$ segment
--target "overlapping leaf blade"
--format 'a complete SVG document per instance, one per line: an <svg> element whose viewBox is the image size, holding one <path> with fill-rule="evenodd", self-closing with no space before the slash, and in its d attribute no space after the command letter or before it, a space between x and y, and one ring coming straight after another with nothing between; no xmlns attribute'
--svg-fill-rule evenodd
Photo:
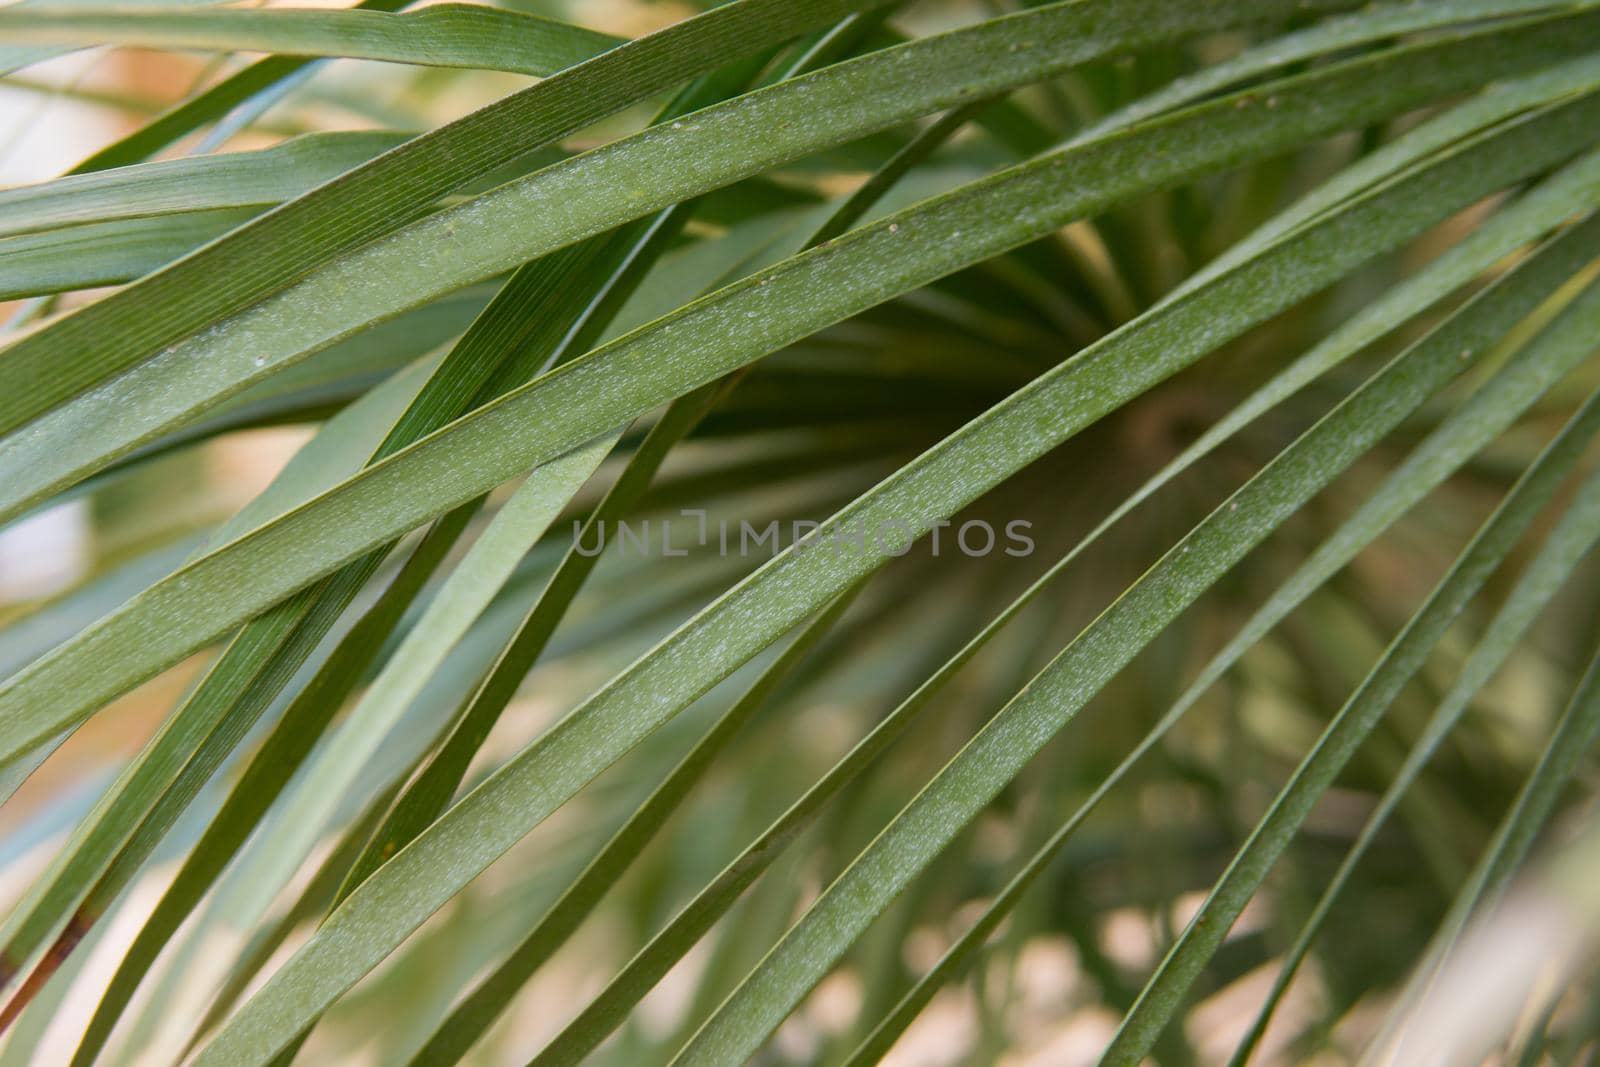
<svg viewBox="0 0 1600 1067"><path fill-rule="evenodd" d="M1498 894L1553 817L1596 723L1590 683L1552 734L1533 712L1462 718L1469 702L1564 700L1589 648L1582 560L1594 537L1592 475L1498 611L1491 577L1593 439L1600 24L1589 0L1443 0L1428 4L1070 0L926 21L919 6L868 0L737 0L648 35L592 16L617 38L513 11L372 0L328 11L20 2L0 13L0 67L97 42L270 53L253 64L218 56L185 99L51 183L0 192L1 293L34 294L0 344L0 515L71 501L96 529L94 575L56 604L5 606L7 662L34 661L0 684L0 783L20 811L83 746L56 747L96 710L183 657L238 632L214 667L100 796L5 921L7 1060L57 1054L42 1021L68 998L101 997L73 1064L168 1055L205 1063L287 1063L298 1054L444 1062L474 1051L523 1058L565 1017L534 1063L878 1059L978 954L975 1059L1030 1040L1029 957L1070 939L1100 1004L1126 1016L1105 1061L1223 1056L1187 995L1195 981L1278 967L1240 1063L1313 950L1335 993L1292 1052L1309 1054L1355 1002L1395 989L1373 1054L1388 1053L1473 908ZM754 570L703 533L689 560L529 548L562 507L598 526L682 506L712 523L837 512L815 535ZM326 418L347 405L263 495L218 527L178 510L148 546L115 527L249 427ZM1017 514L1045 519L1050 565L1017 595L1025 559L940 559L937 536L902 559L872 537ZM1308 870L1349 848L1303 928L1297 891L1264 878L1336 785L1377 804L1367 824L1333 822L1290 854ZM102 995L82 951L187 853ZM427 134L316 134L261 151L208 155L245 131L318 129L343 117L425 131L461 99L481 109ZM1577 1048L1600 1027L1575 990L1546 998L1521 1054ZM815 624L720 725L687 710L810 618ZM1169 953L1149 980L1104 955L1114 907L1146 916ZM1334 902L1374 883L1411 904L1383 913L1393 937L1316 937L1358 925ZM789 667L817 697L743 732L735 726ZM823 655L798 660L859 582L892 571ZM452 551L491 489L528 482L464 556ZM70 804L0 843L7 859L78 818ZM631 108L714 70L640 133ZM978 915L931 969L913 961L956 916ZM1223 935L1258 893L1272 894L1264 929ZM485 108L506 79L472 67L553 76ZM621 473L603 496L577 486L612 450ZM1419 878L1405 838L1379 829L1399 810L1429 863ZM1436 588L1425 561L1479 530ZM1181 934L1167 904L1190 892L1207 901ZM974 635L962 613L977 601L1006 606ZM458 332L500 290L444 361L417 358ZM52 294L144 277L98 301ZM858 991L850 1022L825 1021L845 987ZM1140 828L1107 834L1089 816L1113 811ZM197 966L215 979L179 1021ZM475 876L515 847L512 878ZM1425 946L1439 889L1454 908ZM1095 698L1138 715L1078 715ZM1048 770L1029 759L1060 733Z"/></svg>

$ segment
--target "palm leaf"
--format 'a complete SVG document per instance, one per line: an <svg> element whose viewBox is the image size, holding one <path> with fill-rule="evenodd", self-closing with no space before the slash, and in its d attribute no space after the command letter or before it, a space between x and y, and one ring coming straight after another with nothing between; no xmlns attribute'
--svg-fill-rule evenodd
<svg viewBox="0 0 1600 1067"><path fill-rule="evenodd" d="M344 9L20 2L0 11L0 76L49 92L56 58L94 72L61 106L115 106L127 63L202 70L182 94L140 89L142 124L74 150L72 171L0 189L0 301L25 300L0 331L0 592L40 529L78 530L41 550L67 574L52 591L0 601L0 847L10 908L0 925L0 1062L928 1063L1060 1058L1073 1040L1102 1063L1410 1062L1477 982L1483 1007L1443 1048L1501 1062L1563 1062L1600 1041L1587 910L1541 987L1524 959L1482 968L1485 940L1584 869L1590 842L1549 864L1589 796L1597 713L1593 615L1600 302L1600 12L1588 0L902 2L839 0L424 6L369 0ZM207 472L293 433L296 446L245 493Z"/></svg>

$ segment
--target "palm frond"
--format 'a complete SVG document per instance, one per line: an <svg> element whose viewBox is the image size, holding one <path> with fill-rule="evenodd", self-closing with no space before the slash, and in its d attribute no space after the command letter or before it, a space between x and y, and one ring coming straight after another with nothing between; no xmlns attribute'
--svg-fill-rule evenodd
<svg viewBox="0 0 1600 1067"><path fill-rule="evenodd" d="M0 189L0 462L0 783L8 913L0 925L0 1063L815 1063L1566 1063L1600 1044L1594 912L1570 888L1592 873L1600 460L1600 8L1588 0L1258 0L1214 5L1162 0L731 0L724 4L363 2L344 8L18 2L0 10L0 77L73 113L142 116L81 146L78 164ZM123 69L159 71L158 89L123 84Z"/></svg>

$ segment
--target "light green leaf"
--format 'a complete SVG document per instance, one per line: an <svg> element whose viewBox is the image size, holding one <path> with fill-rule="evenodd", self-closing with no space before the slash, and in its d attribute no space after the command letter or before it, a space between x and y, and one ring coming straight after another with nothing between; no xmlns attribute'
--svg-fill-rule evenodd
<svg viewBox="0 0 1600 1067"><path fill-rule="evenodd" d="M1371 5L1367 10L1317 23L1297 32L1277 36L1228 60L1211 65L1149 93L1074 136L1074 140L1086 141L1137 123L1285 67L1359 46L1380 43L1400 36L1477 20L1533 14L1565 6L1586 6L1561 0L1443 0L1426 4L1403 3Z"/></svg>
<svg viewBox="0 0 1600 1067"><path fill-rule="evenodd" d="M262 915L277 893L321 837L337 804L435 671L506 582L516 566L616 444L619 434L613 434L535 470L503 505L451 573L374 680L319 753L310 762L300 785L284 802L287 806L270 835L256 843L257 861L241 878L252 898L237 905L245 915Z"/></svg>
<svg viewBox="0 0 1600 1067"><path fill-rule="evenodd" d="M0 45L0 77L29 66L46 61L64 53L67 49L24 45L8 45ZM27 11L45 8L61 8L64 0L18 0L7 7L7 11L16 10ZM127 7L137 7L146 4L172 4L175 0L126 0ZM217 0L189 0L197 5L217 2ZM76 0L65 0L69 4ZM179 4L185 0L176 0Z"/></svg>
<svg viewBox="0 0 1600 1067"><path fill-rule="evenodd" d="M267 149L169 160L0 190L0 237L53 230L94 222L184 214L222 208L267 207L296 196L405 141L408 135L382 132L312 134L293 138Z"/></svg>
<svg viewBox="0 0 1600 1067"><path fill-rule="evenodd" d="M112 44L146 48L268 52L301 57L334 56L436 66L490 69L545 76L588 59L623 42L618 38L553 19L474 4L444 3L401 15L369 10L224 9L204 11L154 6L135 9L74 5L66 9L0 10L0 38L21 44L81 47Z"/></svg>
<svg viewBox="0 0 1600 1067"><path fill-rule="evenodd" d="M135 219L85 224L0 239L0 298L5 300L123 283L145 275L242 224L258 213L255 209L227 208L165 216L157 219Z"/></svg>

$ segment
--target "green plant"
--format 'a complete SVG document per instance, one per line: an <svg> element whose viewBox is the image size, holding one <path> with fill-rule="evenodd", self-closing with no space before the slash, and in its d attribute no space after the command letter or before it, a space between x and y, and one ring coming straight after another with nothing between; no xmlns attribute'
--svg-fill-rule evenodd
<svg viewBox="0 0 1600 1067"><path fill-rule="evenodd" d="M7 1062L364 1062L871 1063L898 1045L905 1062L981 1062L1007 1055L1173 1064L1397 1056L1463 961L1469 919L1489 916L1536 844L1583 818L1600 707L1593 544L1599 533L1600 6L1586 0L937 2L736 0L698 12L629 4L404 5L366 0L350 10L20 3L0 9L0 68L17 81L61 51L106 44L218 54L191 91L58 179L0 191L0 298L17 300L0 359L0 521L88 504L95 536L88 567L68 588L3 608L0 767L11 811L14 905L0 930ZM1449 1054L1569 1063L1600 1032L1588 952L1570 953L1553 988L1489 987L1533 1022L1488 1026ZM272 427L316 427L268 486L231 515L197 464ZM106 723L137 741L107 760L73 731ZM62 766L89 778L85 801L56 784ZM161 703L158 728L140 733L138 699ZM622 11L661 27L634 38Z"/></svg>

